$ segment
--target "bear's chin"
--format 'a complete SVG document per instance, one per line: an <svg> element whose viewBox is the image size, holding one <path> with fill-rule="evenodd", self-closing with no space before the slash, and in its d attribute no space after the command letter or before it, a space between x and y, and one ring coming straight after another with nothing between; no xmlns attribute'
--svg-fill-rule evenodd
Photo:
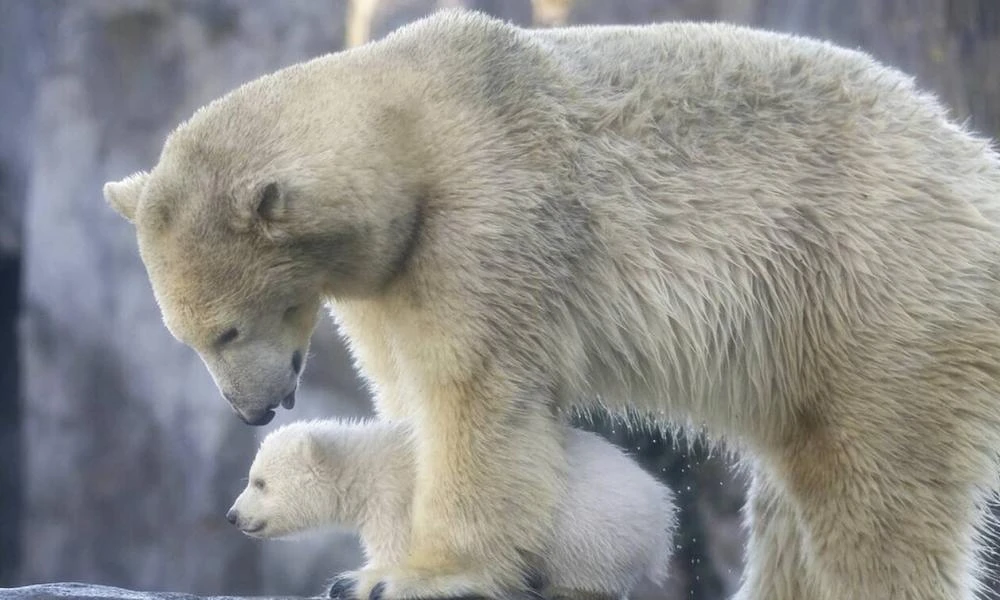
<svg viewBox="0 0 1000 600"><path fill-rule="evenodd" d="M259 538L268 537L264 532L267 526L266 522L262 522L251 528L240 529L240 532L251 537L255 537Z"/></svg>
<svg viewBox="0 0 1000 600"><path fill-rule="evenodd" d="M259 539L265 539L271 541L300 541L314 537L317 537L318 532L314 530L295 530L291 531L274 533L262 531L246 535Z"/></svg>

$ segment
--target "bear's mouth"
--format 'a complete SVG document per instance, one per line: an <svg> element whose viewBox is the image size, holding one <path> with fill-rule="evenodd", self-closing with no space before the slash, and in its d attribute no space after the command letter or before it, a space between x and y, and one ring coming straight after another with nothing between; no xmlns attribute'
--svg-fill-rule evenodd
<svg viewBox="0 0 1000 600"><path fill-rule="evenodd" d="M253 534L261 532L266 526L266 521L264 522L260 522L252 527L247 528L243 528L242 531L245 534Z"/></svg>
<svg viewBox="0 0 1000 600"><path fill-rule="evenodd" d="M248 425L255 426L261 426L266 425L272 421L275 416L275 411L272 409L268 409L257 417L252 419L246 417L241 413L237 413Z"/></svg>

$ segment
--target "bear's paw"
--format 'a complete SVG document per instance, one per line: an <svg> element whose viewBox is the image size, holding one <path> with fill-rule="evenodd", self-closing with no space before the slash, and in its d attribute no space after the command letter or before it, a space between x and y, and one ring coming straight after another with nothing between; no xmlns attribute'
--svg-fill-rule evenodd
<svg viewBox="0 0 1000 600"><path fill-rule="evenodd" d="M431 573L421 570L393 569L365 569L356 571L347 571L336 576L330 585L328 597L339 600L536 600L542 598L531 585L536 578L528 578L525 589L500 592L493 581L486 577L477 577L473 574L460 572L451 574Z"/></svg>

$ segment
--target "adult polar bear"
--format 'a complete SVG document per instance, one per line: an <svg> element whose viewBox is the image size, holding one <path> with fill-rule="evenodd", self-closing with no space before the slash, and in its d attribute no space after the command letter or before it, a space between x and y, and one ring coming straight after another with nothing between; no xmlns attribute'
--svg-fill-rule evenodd
<svg viewBox="0 0 1000 600"><path fill-rule="evenodd" d="M105 187L108 202L136 225L138 245L168 329L201 354L221 390L248 424L266 423L279 403L289 406L320 304L328 301L374 394L380 416L414 418L419 430L412 541L408 559L392 570L354 573L359 597L409 598L499 595L519 582L522 552L539 552L565 475L558 409L581 404L634 411L655 423L698 427L740 449L753 469L748 560L740 599L972 599L980 502L997 481L1000 410L1000 160L985 142L949 121L944 109L905 77L862 54L806 39L712 23L527 31L474 13L444 12L405 27L382 41L291 67L251 82L202 109L170 135L156 168Z"/></svg>

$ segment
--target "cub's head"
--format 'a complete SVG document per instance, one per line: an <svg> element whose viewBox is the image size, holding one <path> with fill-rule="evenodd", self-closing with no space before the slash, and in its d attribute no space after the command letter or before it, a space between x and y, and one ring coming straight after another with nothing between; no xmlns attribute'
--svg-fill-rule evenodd
<svg viewBox="0 0 1000 600"><path fill-rule="evenodd" d="M247 424L262 425L270 422L278 405L291 408L323 299L363 297L378 293L401 267L416 235L416 192L403 173L402 144L393 111L377 109L378 103L364 97L350 101L319 89L295 94L298 77L288 81L260 80L204 108L168 138L156 168L104 186L105 200L135 227L139 250L167 328L175 337L198 352L224 397ZM357 103L371 102L362 113Z"/></svg>
<svg viewBox="0 0 1000 600"><path fill-rule="evenodd" d="M250 468L247 485L227 513L226 518L244 533L253 537L274 538L289 536L325 524L324 515L331 511L327 494L322 491L330 487L324 484L327 459L319 441L310 434L308 424L294 423L274 431L265 438Z"/></svg>

